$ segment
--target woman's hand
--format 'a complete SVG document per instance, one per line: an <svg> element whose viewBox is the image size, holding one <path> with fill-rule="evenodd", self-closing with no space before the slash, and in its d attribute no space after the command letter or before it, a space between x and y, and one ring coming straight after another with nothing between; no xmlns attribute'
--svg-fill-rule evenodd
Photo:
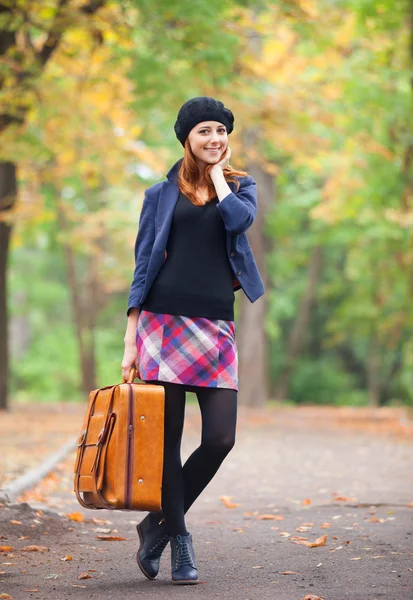
<svg viewBox="0 0 413 600"><path fill-rule="evenodd" d="M224 156L219 162L214 165L211 171L211 176L212 172L217 170L218 169L222 170L227 166L228 166L231 155L231 150L229 146L228 145L226 152Z"/></svg>
<svg viewBox="0 0 413 600"><path fill-rule="evenodd" d="M125 342L125 347L124 354L121 366L122 372L122 377L127 380L129 376L131 367L132 368L138 369L138 358L137 349L135 341Z"/></svg>

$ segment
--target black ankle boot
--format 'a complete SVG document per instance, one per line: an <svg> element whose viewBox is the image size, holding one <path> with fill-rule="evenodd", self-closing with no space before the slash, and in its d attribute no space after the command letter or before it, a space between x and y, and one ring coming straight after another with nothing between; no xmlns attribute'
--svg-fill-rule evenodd
<svg viewBox="0 0 413 600"><path fill-rule="evenodd" d="M137 553L137 562L140 569L147 578L152 580L155 579L159 571L160 560L161 556L169 541L169 537L165 522L154 525L150 523L149 515L148 515L136 526L140 541L140 546Z"/></svg>
<svg viewBox="0 0 413 600"><path fill-rule="evenodd" d="M195 555L192 543L192 537L189 533L184 536L170 537L171 547L172 552L171 556L172 576L172 582L175 584L197 584L199 581L197 568L195 562Z"/></svg>

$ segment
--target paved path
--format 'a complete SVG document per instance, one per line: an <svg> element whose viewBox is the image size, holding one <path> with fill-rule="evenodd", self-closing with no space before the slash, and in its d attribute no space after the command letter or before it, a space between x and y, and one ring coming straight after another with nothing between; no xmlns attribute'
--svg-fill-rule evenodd
<svg viewBox="0 0 413 600"><path fill-rule="evenodd" d="M136 539L135 525L143 515L131 512L83 511L70 494L72 457L62 467L61 472L43 483L40 493L47 494L49 509L62 516L37 513L26 505L0 510L0 545L13 545L14 553L0 555L0 593L8 593L16 600L27 598L62 600L104 599L125 600L140 598L172 599L184 596L241 600L301 600L309 593L327 600L413 600L413 507L409 507L413 500L413 438L339 427L335 420L314 417L311 411L245 413L241 411L236 445L217 475L187 515L187 527L193 536L202 585L178 588L170 584L169 549L165 552L158 579L152 582L145 579L135 565ZM184 458L196 447L199 437L199 420L196 407L188 406L183 448ZM323 535L328 536L325 546L312 548L294 543L294 535L313 541ZM127 540L105 543L96 538L102 528ZM82 511L87 518L81 523L69 521L63 514ZM34 544L49 547L49 552L22 552L21 547ZM238 507L228 509L220 499L228 495ZM88 571L92 578L79 581L78 575ZM112 523L92 522L93 519L108 519ZM278 519L259 519L263 515L270 515ZM71 561L61 561L67 555L74 557Z"/></svg>

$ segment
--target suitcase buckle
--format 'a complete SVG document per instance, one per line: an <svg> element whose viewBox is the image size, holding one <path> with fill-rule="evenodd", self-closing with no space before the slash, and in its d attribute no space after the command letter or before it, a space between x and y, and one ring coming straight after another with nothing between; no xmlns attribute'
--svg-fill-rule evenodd
<svg viewBox="0 0 413 600"><path fill-rule="evenodd" d="M102 427L102 428L99 433L98 436L96 444L97 447L100 444L105 433L105 427Z"/></svg>
<svg viewBox="0 0 413 600"><path fill-rule="evenodd" d="M81 438L77 445L79 447L83 444L86 438L87 431L85 430L84 429L81 433Z"/></svg>

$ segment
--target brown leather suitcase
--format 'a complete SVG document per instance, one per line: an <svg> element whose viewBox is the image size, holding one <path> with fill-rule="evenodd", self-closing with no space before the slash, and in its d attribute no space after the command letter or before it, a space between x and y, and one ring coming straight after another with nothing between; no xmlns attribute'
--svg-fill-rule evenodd
<svg viewBox="0 0 413 600"><path fill-rule="evenodd" d="M88 407L78 441L78 447L75 465L74 489L79 503L86 508L99 509L143 510L155 511L161 509L161 494L163 463L164 429L164 386L133 382L137 374L132 368L127 382L95 390L90 393Z"/></svg>

